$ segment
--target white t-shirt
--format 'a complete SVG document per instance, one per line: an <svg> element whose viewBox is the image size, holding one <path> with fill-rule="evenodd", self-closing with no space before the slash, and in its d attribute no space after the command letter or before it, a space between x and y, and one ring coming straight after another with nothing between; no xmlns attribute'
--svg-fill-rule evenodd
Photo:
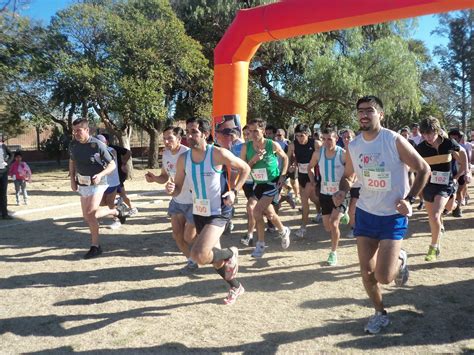
<svg viewBox="0 0 474 355"><path fill-rule="evenodd" d="M180 145L180 147L177 153L173 155L170 150L167 149L163 152L162 163L164 169L167 173L169 177L171 177L174 181L176 174L176 167L177 161L180 155L188 151L190 149L184 145ZM191 189L185 178L181 192L177 197L173 197L174 201L183 204L192 204L192 196Z"/></svg>
<svg viewBox="0 0 474 355"><path fill-rule="evenodd" d="M108 175L107 178L107 182L110 187L120 186L120 182L118 170L120 167L118 166L117 157L117 153L114 148L108 147L107 148L107 149L112 156L115 162L116 166L116 167L113 172Z"/></svg>

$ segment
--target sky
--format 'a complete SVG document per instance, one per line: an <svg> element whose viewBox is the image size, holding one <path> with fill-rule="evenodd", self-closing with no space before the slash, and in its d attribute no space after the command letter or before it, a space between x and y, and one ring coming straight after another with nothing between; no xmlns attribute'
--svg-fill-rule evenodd
<svg viewBox="0 0 474 355"><path fill-rule="evenodd" d="M41 21L45 24L49 23L51 17L58 11L65 8L74 2L74 0L30 0L30 5L21 11L21 14ZM433 50L436 45L447 45L447 38L430 34L438 26L438 20L436 15L429 15L427 16L418 17L418 27L413 36L414 38L424 41L431 54L432 54Z"/></svg>

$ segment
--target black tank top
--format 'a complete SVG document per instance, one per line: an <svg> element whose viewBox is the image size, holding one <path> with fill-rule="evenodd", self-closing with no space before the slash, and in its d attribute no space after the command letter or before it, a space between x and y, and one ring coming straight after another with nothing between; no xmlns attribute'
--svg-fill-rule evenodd
<svg viewBox="0 0 474 355"><path fill-rule="evenodd" d="M310 162L314 149L315 142L313 138L309 138L307 143L305 145L301 145L298 141L299 140L295 139L294 144L295 149L294 150L295 155L297 163L306 164Z"/></svg>

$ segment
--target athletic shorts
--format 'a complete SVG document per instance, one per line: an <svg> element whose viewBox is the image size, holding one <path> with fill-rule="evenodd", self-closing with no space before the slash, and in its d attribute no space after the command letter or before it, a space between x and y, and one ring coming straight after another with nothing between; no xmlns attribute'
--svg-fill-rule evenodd
<svg viewBox="0 0 474 355"><path fill-rule="evenodd" d="M435 196L439 195L443 197L449 198L451 196L455 194L456 190L453 184L447 185L443 185L428 183L424 188L422 194L425 201L432 203L434 202Z"/></svg>
<svg viewBox="0 0 474 355"><path fill-rule="evenodd" d="M173 198L170 202L168 210L168 215L171 216L180 214L184 216L186 220L187 223L194 224L193 213L193 205L191 204L186 204L178 203Z"/></svg>
<svg viewBox="0 0 474 355"><path fill-rule="evenodd" d="M116 192L119 193L120 185L116 185L118 186L110 186L105 190L104 195L111 194Z"/></svg>
<svg viewBox="0 0 474 355"><path fill-rule="evenodd" d="M310 182L308 174L299 173L298 176L298 181L299 185L303 188L305 188L306 184Z"/></svg>
<svg viewBox="0 0 474 355"><path fill-rule="evenodd" d="M355 227L353 232L355 237L361 236L379 240L402 240L407 232L408 226L408 218L400 214L396 214L387 216L378 216L367 212L359 208L356 208L355 215Z"/></svg>
<svg viewBox="0 0 474 355"><path fill-rule="evenodd" d="M353 198L354 198L358 199L360 196L360 187L356 188L351 188L350 191L350 197Z"/></svg>
<svg viewBox="0 0 474 355"><path fill-rule="evenodd" d="M292 179L290 180L295 180L296 178L296 170L292 172L287 172L286 177Z"/></svg>
<svg viewBox="0 0 474 355"><path fill-rule="evenodd" d="M337 209L336 208L332 199L332 195L320 194L319 199L321 207L321 213L324 217L324 215L329 215L332 213L333 209ZM340 207L340 211L341 213L345 213L347 207L344 202Z"/></svg>
<svg viewBox="0 0 474 355"><path fill-rule="evenodd" d="M273 197L278 203L279 191L277 187L277 182L278 180L274 181L276 182L271 182L259 184L255 184L254 187L254 192L255 196L257 199L261 199L264 195L265 196Z"/></svg>
<svg viewBox="0 0 474 355"><path fill-rule="evenodd" d="M254 184L253 182L251 183L245 183L242 188L247 199L247 200L251 198L257 198L255 197L254 188Z"/></svg>
<svg viewBox="0 0 474 355"><path fill-rule="evenodd" d="M86 197L98 194L103 195L106 190L107 190L108 186L107 184L100 184L98 185L92 185L86 186L78 185L78 192L82 197Z"/></svg>
<svg viewBox="0 0 474 355"><path fill-rule="evenodd" d="M214 225L220 227L225 227L231 219L231 215L227 215L207 216L193 215L194 222L196 229L197 234L198 234L203 230L206 225Z"/></svg>
<svg viewBox="0 0 474 355"><path fill-rule="evenodd" d="M465 175L463 175L459 177L458 182L459 186L461 186L465 185L466 181L465 183Z"/></svg>

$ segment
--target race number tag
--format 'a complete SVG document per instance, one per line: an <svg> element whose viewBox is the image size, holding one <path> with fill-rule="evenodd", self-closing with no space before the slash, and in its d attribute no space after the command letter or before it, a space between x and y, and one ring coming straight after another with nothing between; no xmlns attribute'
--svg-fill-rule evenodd
<svg viewBox="0 0 474 355"><path fill-rule="evenodd" d="M304 174L308 174L308 168L309 164L307 162L306 164L298 163L298 172Z"/></svg>
<svg viewBox="0 0 474 355"><path fill-rule="evenodd" d="M338 191L339 191L339 182L329 182L323 181L321 185L321 193L327 195L332 195Z"/></svg>
<svg viewBox="0 0 474 355"><path fill-rule="evenodd" d="M193 214L199 215L202 216L210 216L211 214L210 201L209 199L194 199L193 208Z"/></svg>
<svg viewBox="0 0 474 355"><path fill-rule="evenodd" d="M259 169L253 169L251 170L251 174L254 180L257 181L268 181L268 177L266 168L261 168Z"/></svg>
<svg viewBox="0 0 474 355"><path fill-rule="evenodd" d="M80 185L90 186L91 184L91 177L89 176L82 176L84 175L77 174L77 180Z"/></svg>
<svg viewBox="0 0 474 355"><path fill-rule="evenodd" d="M445 172L436 171L432 171L431 174L430 182L434 184L445 185L449 185L449 181L450 173L449 171Z"/></svg>
<svg viewBox="0 0 474 355"><path fill-rule="evenodd" d="M365 170L363 171L364 181L364 185L368 190L375 191L386 192L391 191L391 172L381 172Z"/></svg>

